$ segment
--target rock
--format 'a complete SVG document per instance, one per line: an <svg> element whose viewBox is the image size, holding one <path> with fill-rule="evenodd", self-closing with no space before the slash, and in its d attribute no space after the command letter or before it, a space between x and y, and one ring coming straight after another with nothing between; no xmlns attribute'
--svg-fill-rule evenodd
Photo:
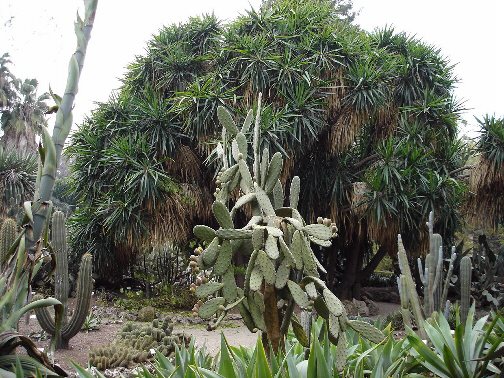
<svg viewBox="0 0 504 378"><path fill-rule="evenodd" d="M366 304L369 311L369 316L374 316L379 315L379 308L375 302L371 300L366 297L363 297L363 299Z"/></svg>
<svg viewBox="0 0 504 378"><path fill-rule="evenodd" d="M137 321L144 322L149 322L153 321L156 317L155 309L151 306L147 306L139 310L137 317Z"/></svg>
<svg viewBox="0 0 504 378"><path fill-rule="evenodd" d="M356 316L357 314L357 310L354 303L352 301L346 300L342 300L342 302L344 306L348 316Z"/></svg>
<svg viewBox="0 0 504 378"><path fill-rule="evenodd" d="M354 298L352 301L354 305L358 316L368 317L370 314L369 315L369 310L367 306L366 302L358 300Z"/></svg>
<svg viewBox="0 0 504 378"><path fill-rule="evenodd" d="M362 288L361 293L362 295L372 299L374 301L378 302L382 302L395 303L400 304L400 299L396 285L392 287L368 287Z"/></svg>

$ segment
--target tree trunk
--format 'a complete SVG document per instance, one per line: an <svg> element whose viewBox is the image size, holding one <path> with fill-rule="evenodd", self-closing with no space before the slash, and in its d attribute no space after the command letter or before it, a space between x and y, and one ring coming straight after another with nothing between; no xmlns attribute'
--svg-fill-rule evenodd
<svg viewBox="0 0 504 378"><path fill-rule="evenodd" d="M280 330L280 318L278 313L275 287L273 285L265 284L264 289L264 301L265 307L264 316L267 332L262 335L265 350L269 351L271 347L277 355L280 345L282 336Z"/></svg>
<svg viewBox="0 0 504 378"><path fill-rule="evenodd" d="M357 279L358 273L360 271L362 263L362 255L363 253L361 240L353 234L353 241L345 249L345 267L341 283L336 289L337 296L341 299L351 299L354 295L354 285Z"/></svg>
<svg viewBox="0 0 504 378"><path fill-rule="evenodd" d="M37 144L35 138L35 134L31 127L27 126L26 125L25 130L19 132L12 127L11 127L6 130L4 130L4 134L0 140L0 144L7 150L13 150L22 153L26 154L28 153L33 154L37 153Z"/></svg>

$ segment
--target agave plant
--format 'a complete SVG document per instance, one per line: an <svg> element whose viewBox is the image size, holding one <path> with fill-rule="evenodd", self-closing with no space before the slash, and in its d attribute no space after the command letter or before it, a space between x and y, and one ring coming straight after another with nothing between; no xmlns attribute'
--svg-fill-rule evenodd
<svg viewBox="0 0 504 378"><path fill-rule="evenodd" d="M454 332L450 328L449 324L443 314L439 314L437 317L425 322L424 327L427 337L427 345L415 332L410 332L407 337L412 347L412 354L425 369L443 378L472 378L494 376L501 374L501 370L496 366L492 358L485 358L492 355L495 351L503 348L504 344L503 340L496 337L496 324L502 321L502 317L495 316L490 322L488 314L475 322L475 308L474 303L470 310L465 323L461 322L459 316Z"/></svg>

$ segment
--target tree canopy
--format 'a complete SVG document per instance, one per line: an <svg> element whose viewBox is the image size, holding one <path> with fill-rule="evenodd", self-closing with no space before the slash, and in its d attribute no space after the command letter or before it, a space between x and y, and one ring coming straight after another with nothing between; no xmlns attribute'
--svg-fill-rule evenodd
<svg viewBox="0 0 504 378"><path fill-rule="evenodd" d="M261 148L282 152L287 159L282 181L298 174L303 184L300 208L307 220L312 221L318 216L330 216L340 228L340 235L332 250L319 257L329 268L327 279L332 286L343 280L342 295L351 295L358 274L379 246L379 256L395 252L397 232L406 233L405 244L421 254L426 242L424 224L430 210L436 209L436 230L449 240L459 222L458 208L465 188L455 176L467 157L465 146L457 138L457 123L461 105L453 96L454 83L453 67L436 47L388 27L369 33L343 19L339 8L327 0L277 0L263 3L260 9L248 11L229 24L223 24L213 15L196 16L183 24L164 27L148 42L145 55L137 56L129 66L120 90L98 106L74 135L68 151L74 159L73 182L79 201L79 208L73 220L73 246L80 251L93 250L99 266L111 268L127 264L128 260L154 244L187 241L196 222L209 222L213 177L218 168L218 144L223 142L216 115L218 105L239 109L236 123L242 123L249 108L254 108L257 94L262 92ZM341 276L343 266L354 278Z"/></svg>
<svg viewBox="0 0 504 378"><path fill-rule="evenodd" d="M15 149L21 152L35 154L37 149L37 145L35 139L35 135L41 133L42 127L47 125L45 114L48 110L48 105L44 102L49 99L49 93L44 93L41 95L37 95L38 83L37 79L28 79L22 80L16 77L10 70L8 66L10 62L8 53L4 53L0 58L0 123L3 133L1 140L1 145L9 149Z"/></svg>

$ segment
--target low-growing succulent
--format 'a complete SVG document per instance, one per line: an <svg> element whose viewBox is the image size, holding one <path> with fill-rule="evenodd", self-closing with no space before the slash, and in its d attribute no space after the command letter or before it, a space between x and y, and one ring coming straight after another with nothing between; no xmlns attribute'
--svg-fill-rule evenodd
<svg viewBox="0 0 504 378"><path fill-rule="evenodd" d="M333 342L343 347L345 343L345 329L351 326L377 343L385 337L374 327L348 320L343 304L326 286L319 276L319 271L326 272L312 251L312 244L324 247L331 246L331 239L337 235L338 228L330 219L319 217L316 224L307 224L298 210L300 183L299 177L295 176L290 184L288 202L284 195L285 189L280 179L283 167L283 156L277 152L270 158L267 148L260 154L259 145L260 96L253 133L252 152L247 138L253 119L253 112L249 111L242 127L238 128L229 112L223 107L218 107L217 114L224 129L224 140L231 140L231 160L227 155L225 142L223 148L223 169L217 174L215 197L212 209L220 228L214 229L205 225L194 226L194 235L207 245L204 250L198 250L191 258L190 266L195 271L209 275L209 282L200 281L192 288L201 301L194 308L202 318L210 320L209 329L215 329L230 310L237 308L249 330L253 332L262 331L264 341L276 351L281 346L290 324L298 338L308 347L309 340L293 311L296 305L305 310L315 309L326 321ZM239 253L249 257L243 287L237 286L233 257ZM245 208L251 216L247 224L241 228L235 223L237 212ZM249 155L254 158L252 172L247 163ZM233 204L230 200L231 192L239 194Z"/></svg>
<svg viewBox="0 0 504 378"><path fill-rule="evenodd" d="M126 323L118 334L118 337L109 345L92 348L89 354L89 363L93 366L100 370L119 367L130 367L135 364L144 363L151 359L156 352L168 357L173 354L177 346L187 346L189 343L189 337L183 334L173 334L173 325L168 318L156 318L150 324Z"/></svg>

